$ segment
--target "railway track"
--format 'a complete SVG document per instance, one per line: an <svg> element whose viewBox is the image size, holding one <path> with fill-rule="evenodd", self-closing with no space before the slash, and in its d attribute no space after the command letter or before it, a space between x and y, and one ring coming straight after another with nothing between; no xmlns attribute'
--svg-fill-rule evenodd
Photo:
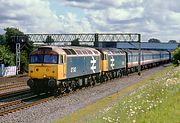
<svg viewBox="0 0 180 123"><path fill-rule="evenodd" d="M69 93L65 93L56 97L55 97L51 95L44 94L39 96L35 95L28 96L26 97L22 97L22 94L28 93L26 94L30 93L30 90L27 90L23 92L16 93L15 96L19 95L23 98L17 100L9 101L1 101L3 99L1 98L0 98L0 102L2 102L4 103L0 104L0 116L4 116L9 114L12 113L16 112L23 109L27 109L28 108L39 104L45 102L56 99L61 98L63 96L67 96L72 93L71 92ZM15 97L14 96L13 94L8 95L10 96L5 95L6 100L11 97ZM87 86L89 87L84 87L81 89L77 89L77 91L80 90L91 87L93 86ZM99 86L102 84L98 83L94 86ZM138 73L131 73L133 74L129 74L129 76L133 76L131 75L136 74ZM118 79L120 78L116 78L114 79ZM109 81L111 81L110 79ZM106 83L105 81L104 83ZM3 100L5 100L4 98Z"/></svg>
<svg viewBox="0 0 180 123"><path fill-rule="evenodd" d="M24 82L17 82L19 83L8 84L0 85L0 91L10 90L16 88L26 87L28 85Z"/></svg>
<svg viewBox="0 0 180 123"><path fill-rule="evenodd" d="M31 94L32 94L31 90L28 88L24 88L24 89L13 91L5 93L0 94L0 103L3 102L7 101L11 101L16 100L17 97L20 96Z"/></svg>
<svg viewBox="0 0 180 123"><path fill-rule="evenodd" d="M8 115L9 114L20 110L25 109L38 104L49 101L55 98L54 96L47 97L47 95L42 95L40 96L34 95L31 96L23 99L15 100L17 101L7 102L5 103L0 105L0 116Z"/></svg>

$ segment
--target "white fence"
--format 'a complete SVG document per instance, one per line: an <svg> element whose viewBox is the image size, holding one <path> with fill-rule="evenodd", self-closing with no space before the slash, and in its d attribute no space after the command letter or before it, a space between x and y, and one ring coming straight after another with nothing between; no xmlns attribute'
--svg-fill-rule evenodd
<svg viewBox="0 0 180 123"><path fill-rule="evenodd" d="M12 76L16 75L16 66L11 66L5 67L4 64L0 64L0 77L5 77Z"/></svg>

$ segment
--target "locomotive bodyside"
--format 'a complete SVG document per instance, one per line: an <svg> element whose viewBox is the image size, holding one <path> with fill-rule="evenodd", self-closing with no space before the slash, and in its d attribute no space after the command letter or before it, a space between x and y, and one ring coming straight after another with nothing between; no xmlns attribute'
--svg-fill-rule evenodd
<svg viewBox="0 0 180 123"><path fill-rule="evenodd" d="M100 56L101 54L96 49L90 48L65 47L45 46L47 47L41 47L36 50L30 55L29 74L30 79L29 79L27 83L30 87L31 89L37 93L46 92L50 92L48 91L55 92L64 90L68 90L70 86L74 86L70 88L75 88L75 85L83 85L86 77L86 82L92 80L101 72L100 63ZM78 83L79 79L82 79L81 83Z"/></svg>
<svg viewBox="0 0 180 123"><path fill-rule="evenodd" d="M67 55L67 72L66 70L67 79L71 78L84 76L94 74L100 73L101 72L100 65L100 53L94 49L90 48L86 48L82 49L78 48L79 49L75 48L71 50L74 50L74 54L71 54ZM67 51L67 50L68 49L64 50Z"/></svg>
<svg viewBox="0 0 180 123"><path fill-rule="evenodd" d="M101 61L102 65L101 70L102 70L101 77L104 80L112 79L116 77L121 76L122 76L124 72L125 74L126 62L126 56L125 52L119 49L98 49L101 53Z"/></svg>

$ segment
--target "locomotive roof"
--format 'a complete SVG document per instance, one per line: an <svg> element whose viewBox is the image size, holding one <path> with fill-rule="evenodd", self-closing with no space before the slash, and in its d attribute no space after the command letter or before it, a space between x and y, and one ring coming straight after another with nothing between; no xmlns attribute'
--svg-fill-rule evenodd
<svg viewBox="0 0 180 123"><path fill-rule="evenodd" d="M164 51L150 50L141 50L141 53L152 54L166 53L168 53L168 51ZM126 50L126 52L136 54L138 54L138 50Z"/></svg>
<svg viewBox="0 0 180 123"><path fill-rule="evenodd" d="M123 50L115 48L107 48L109 49L105 48L99 48L101 49L97 49L106 54L125 54L125 52Z"/></svg>
<svg viewBox="0 0 180 123"><path fill-rule="evenodd" d="M94 48L86 47L78 47L72 46L70 47L66 46L68 47L64 46L66 47L58 46L44 46L40 47L33 52L32 53L32 54L36 52L41 49L47 50L45 49L52 49L50 50L54 51L59 54L75 55L100 55L100 52Z"/></svg>

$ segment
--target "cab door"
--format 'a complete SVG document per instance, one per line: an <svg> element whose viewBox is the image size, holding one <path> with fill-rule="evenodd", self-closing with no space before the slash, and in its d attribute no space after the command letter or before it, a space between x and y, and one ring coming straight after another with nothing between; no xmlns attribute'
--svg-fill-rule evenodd
<svg viewBox="0 0 180 123"><path fill-rule="evenodd" d="M58 72L58 79L61 80L65 79L66 77L66 55L59 55L59 59Z"/></svg>
<svg viewBox="0 0 180 123"><path fill-rule="evenodd" d="M67 66L67 56L65 55L63 55L63 71L64 75L63 73L64 78L66 78Z"/></svg>

